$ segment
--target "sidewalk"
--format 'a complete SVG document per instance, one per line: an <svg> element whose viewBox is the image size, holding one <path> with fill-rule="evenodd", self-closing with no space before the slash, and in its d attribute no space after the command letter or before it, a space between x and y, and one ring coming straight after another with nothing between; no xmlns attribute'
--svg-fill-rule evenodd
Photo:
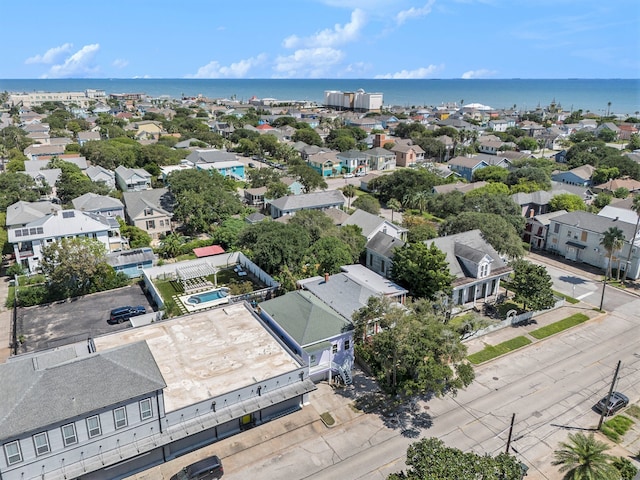
<svg viewBox="0 0 640 480"><path fill-rule="evenodd" d="M0 363L5 363L12 353L11 347L11 328L12 310L5 307L6 301L8 294L10 277L2 276L0 279Z"/></svg>

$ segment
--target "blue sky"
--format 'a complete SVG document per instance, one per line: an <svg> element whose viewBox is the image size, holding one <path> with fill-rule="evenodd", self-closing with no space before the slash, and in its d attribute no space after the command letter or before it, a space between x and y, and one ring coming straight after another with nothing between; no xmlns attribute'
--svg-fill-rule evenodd
<svg viewBox="0 0 640 480"><path fill-rule="evenodd" d="M0 56L0 78L426 78L640 78L640 0L628 0L231 0L154 0L66 1L33 0L2 2L3 47Z"/></svg>

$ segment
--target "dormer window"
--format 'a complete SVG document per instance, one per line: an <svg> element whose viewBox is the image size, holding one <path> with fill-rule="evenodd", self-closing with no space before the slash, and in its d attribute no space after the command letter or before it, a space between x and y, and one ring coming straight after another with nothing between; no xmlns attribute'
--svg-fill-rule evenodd
<svg viewBox="0 0 640 480"><path fill-rule="evenodd" d="M479 278L483 278L488 276L490 271L490 263L486 262L479 265Z"/></svg>

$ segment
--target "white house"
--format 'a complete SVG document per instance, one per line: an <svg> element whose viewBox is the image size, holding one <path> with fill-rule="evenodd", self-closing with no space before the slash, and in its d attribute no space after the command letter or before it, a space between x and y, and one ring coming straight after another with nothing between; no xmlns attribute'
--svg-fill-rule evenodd
<svg viewBox="0 0 640 480"><path fill-rule="evenodd" d="M28 223L23 226L8 229L8 241L13 244L16 261L30 272L36 272L39 266L39 262L42 256L42 248L46 245L64 238L85 237L94 239L102 243L108 252L120 250L123 246L122 239L120 235L119 224L115 218L109 218L92 213L73 209L60 211L56 210L41 218Z"/></svg>
<svg viewBox="0 0 640 480"><path fill-rule="evenodd" d="M366 237L367 241L371 240L377 233L381 232L401 240L406 240L408 230L393 223L392 223L384 218L359 209L358 209L341 225L358 225L362 230L362 234Z"/></svg>
<svg viewBox="0 0 640 480"><path fill-rule="evenodd" d="M145 170L140 168L132 169L119 165L115 171L115 176L116 182L120 189L124 192L148 190L152 188L152 182L151 184L152 176Z"/></svg>

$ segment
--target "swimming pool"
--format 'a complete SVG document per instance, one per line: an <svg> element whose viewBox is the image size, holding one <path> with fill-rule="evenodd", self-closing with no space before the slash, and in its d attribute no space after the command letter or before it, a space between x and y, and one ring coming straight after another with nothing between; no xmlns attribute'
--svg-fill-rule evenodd
<svg viewBox="0 0 640 480"><path fill-rule="evenodd" d="M225 299L228 295L227 291L221 289L217 289L193 295L188 297L187 302L193 305L197 305L210 302L214 302L221 299Z"/></svg>

